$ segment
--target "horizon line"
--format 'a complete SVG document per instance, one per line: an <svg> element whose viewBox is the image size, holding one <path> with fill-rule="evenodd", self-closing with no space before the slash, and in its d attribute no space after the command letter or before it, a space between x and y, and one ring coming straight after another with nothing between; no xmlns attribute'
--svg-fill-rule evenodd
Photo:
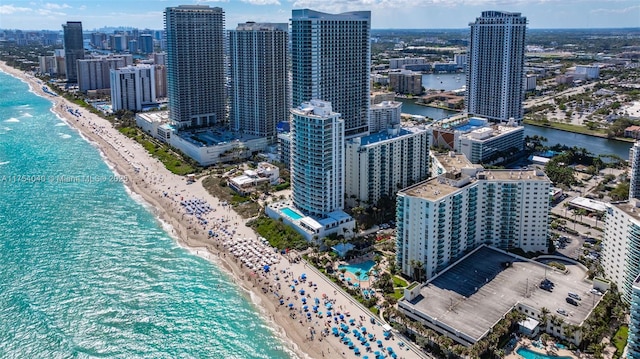
<svg viewBox="0 0 640 359"><path fill-rule="evenodd" d="M587 27L583 28L577 27L568 27L564 28L560 27L527 27L528 30L579 30L583 31L588 30L640 30L640 26L633 27ZM444 30L453 31L468 30L468 27L458 28L396 28L391 27L387 28L371 28L371 31L390 30L426 31L433 31L437 30L440 31ZM166 30L163 28L158 29L145 27L141 28L132 26L102 26L104 27L83 30L83 32L95 31L106 28L116 28L146 30L159 31ZM30 29L4 28L0 27L0 31L62 31L62 28L58 29ZM225 28L225 30L235 30L235 28Z"/></svg>

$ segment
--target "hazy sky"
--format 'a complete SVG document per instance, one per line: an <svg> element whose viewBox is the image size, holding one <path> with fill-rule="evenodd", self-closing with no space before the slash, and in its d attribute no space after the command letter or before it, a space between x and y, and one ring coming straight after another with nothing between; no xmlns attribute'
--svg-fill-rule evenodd
<svg viewBox="0 0 640 359"><path fill-rule="evenodd" d="M226 28L234 28L239 23L248 21L265 22L289 22L292 9L306 8L331 13L359 10L372 10L372 29L393 28L464 28L484 10L498 10L520 12L528 18L530 28L571 28L640 27L640 0L418 0L132 0L0 0L0 28L31 30L42 29L61 30L61 24L67 21L82 21L85 31L108 26L127 26L140 28L163 29L163 12L166 7L184 4L201 4L221 7L225 10Z"/></svg>

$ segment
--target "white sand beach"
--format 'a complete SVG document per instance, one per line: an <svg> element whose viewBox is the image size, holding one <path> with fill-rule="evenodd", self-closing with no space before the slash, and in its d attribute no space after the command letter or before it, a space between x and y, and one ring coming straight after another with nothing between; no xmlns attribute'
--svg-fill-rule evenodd
<svg viewBox="0 0 640 359"><path fill-rule="evenodd" d="M382 325L378 320L371 324L371 313L357 304L333 283L292 253L282 255L258 240L258 236L234 210L208 193L201 184L201 179L192 184L187 183L186 178L170 173L158 159L153 159L142 146L119 132L106 120L62 98L43 91L41 80L0 62L1 70L28 83L33 92L53 102L53 111L92 143L96 145L117 174L113 179L121 181L134 193L141 196L158 218L171 226L171 233L179 243L197 255L206 258L226 269L238 285L242 286L264 316L284 338L285 344L300 358L361 358L366 355L373 359L375 351L384 352L387 357L393 357L386 349L390 346L398 358L416 358L421 356L396 338L384 339ZM348 327L347 335L360 350L359 356L331 332L333 327L340 327L341 322ZM357 341L354 328L360 333L363 326L376 340ZM327 318L327 304L331 304L332 318ZM210 237L209 230L218 233L218 237ZM368 343L372 350L368 354L364 343ZM263 270L265 263L270 266L269 273ZM316 302L319 308L316 312L312 309ZM382 348L378 347L377 340L382 340Z"/></svg>

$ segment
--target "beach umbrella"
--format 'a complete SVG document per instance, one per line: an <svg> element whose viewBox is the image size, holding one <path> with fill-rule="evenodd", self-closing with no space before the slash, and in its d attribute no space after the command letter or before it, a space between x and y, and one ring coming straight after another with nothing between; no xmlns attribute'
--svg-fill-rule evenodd
<svg viewBox="0 0 640 359"><path fill-rule="evenodd" d="M366 327L362 326L360 329L362 332L366 334L367 330Z"/></svg>
<svg viewBox="0 0 640 359"><path fill-rule="evenodd" d="M264 265L263 269L265 272L269 272L270 268L270 266L268 265Z"/></svg>
<svg viewBox="0 0 640 359"><path fill-rule="evenodd" d="M327 311L327 315L330 316L332 315L332 312L331 311Z"/></svg>
<svg viewBox="0 0 640 359"><path fill-rule="evenodd" d="M306 305L304 305L303 308L304 311L308 311L308 306Z"/></svg>
<svg viewBox="0 0 640 359"><path fill-rule="evenodd" d="M396 359L397 358L397 354L394 352L393 352L390 354L393 359Z"/></svg>
<svg viewBox="0 0 640 359"><path fill-rule="evenodd" d="M304 295L305 292L304 289L300 289L302 290L299 290L299 293L302 295Z"/></svg>
<svg viewBox="0 0 640 359"><path fill-rule="evenodd" d="M306 298L302 297L301 300L303 304L306 304Z"/></svg>
<svg viewBox="0 0 640 359"><path fill-rule="evenodd" d="M378 346L379 347L383 347L382 341L381 340L377 340L376 342Z"/></svg>
<svg viewBox="0 0 640 359"><path fill-rule="evenodd" d="M387 351L390 353L393 353L393 348L391 347L387 347Z"/></svg>
<svg viewBox="0 0 640 359"><path fill-rule="evenodd" d="M315 304L319 304L320 300L319 302L319 298L315 297L314 300Z"/></svg>
<svg viewBox="0 0 640 359"><path fill-rule="evenodd" d="M284 304L284 300L280 299L279 303L280 301L280 305L283 305Z"/></svg>
<svg viewBox="0 0 640 359"><path fill-rule="evenodd" d="M360 353L360 352L359 348L355 347L357 348L354 348L354 353L357 355L361 354Z"/></svg>
<svg viewBox="0 0 640 359"><path fill-rule="evenodd" d="M311 313L307 313L307 317L311 317Z"/></svg>
<svg viewBox="0 0 640 359"><path fill-rule="evenodd" d="M294 304L293 303L289 303L288 306L291 308L293 308Z"/></svg>
<svg viewBox="0 0 640 359"><path fill-rule="evenodd" d="M339 317L342 321L344 319L344 315L342 314L340 314Z"/></svg>

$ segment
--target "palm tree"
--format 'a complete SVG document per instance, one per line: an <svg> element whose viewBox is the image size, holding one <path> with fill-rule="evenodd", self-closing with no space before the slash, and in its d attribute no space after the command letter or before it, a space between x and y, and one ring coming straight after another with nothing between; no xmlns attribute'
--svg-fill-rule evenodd
<svg viewBox="0 0 640 359"><path fill-rule="evenodd" d="M439 344L441 349L443 352L447 352L450 351L453 344L453 340L447 336L445 335L443 335L439 337L438 344Z"/></svg>
<svg viewBox="0 0 640 359"><path fill-rule="evenodd" d="M574 340L574 335L579 328L580 327L570 324L563 328L564 335L566 339L570 342L573 342Z"/></svg>
<svg viewBox="0 0 640 359"><path fill-rule="evenodd" d="M359 270L358 269L355 273L355 275L357 278L358 282L358 286L360 286L360 275L363 273Z"/></svg>
<svg viewBox="0 0 640 359"><path fill-rule="evenodd" d="M546 342L550 339L550 335L546 333L542 333L544 334L541 334L540 339L544 346L545 344L546 346Z"/></svg>
<svg viewBox="0 0 640 359"><path fill-rule="evenodd" d="M544 307L541 308L540 317L540 323L542 327L546 330L546 329L548 322L548 315L550 314L550 310L548 308Z"/></svg>
<svg viewBox="0 0 640 359"><path fill-rule="evenodd" d="M410 260L410 265L412 269L412 275L415 281L421 282L422 277L422 273L424 265L421 261L415 260Z"/></svg>
<svg viewBox="0 0 640 359"><path fill-rule="evenodd" d="M581 218L581 223L583 220L583 215L586 215L588 212L584 209L579 209L576 211L578 216L579 214Z"/></svg>

